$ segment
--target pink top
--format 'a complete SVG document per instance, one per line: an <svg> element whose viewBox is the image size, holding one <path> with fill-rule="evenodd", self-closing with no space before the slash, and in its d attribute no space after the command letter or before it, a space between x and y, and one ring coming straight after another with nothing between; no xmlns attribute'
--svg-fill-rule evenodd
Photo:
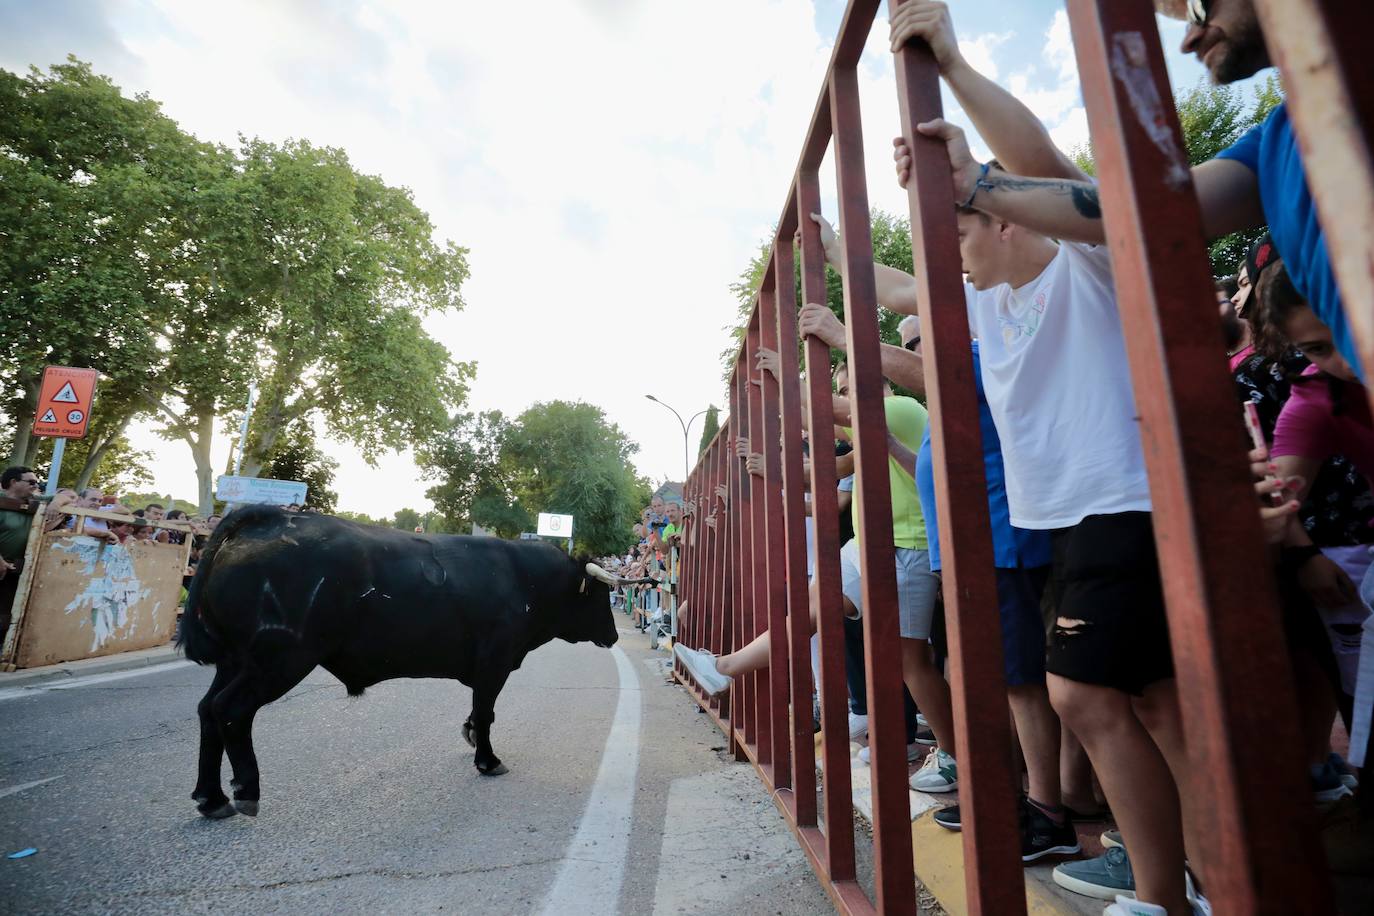
<svg viewBox="0 0 1374 916"><path fill-rule="evenodd" d="M1247 345L1229 357L1229 364L1231 372L1235 372L1238 366L1251 356L1255 351L1254 344L1247 344Z"/></svg>
<svg viewBox="0 0 1374 916"><path fill-rule="evenodd" d="M1374 423L1363 386L1320 374L1315 366L1309 366L1293 386L1276 424L1272 452L1274 456L1298 456L1323 461L1335 454L1344 455L1374 485ZM1334 413L1333 386L1340 390L1340 413Z"/></svg>

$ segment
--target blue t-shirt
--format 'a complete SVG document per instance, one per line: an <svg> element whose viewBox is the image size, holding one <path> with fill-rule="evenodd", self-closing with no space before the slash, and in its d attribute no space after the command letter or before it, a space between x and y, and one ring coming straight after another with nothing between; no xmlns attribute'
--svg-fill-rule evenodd
<svg viewBox="0 0 1374 916"><path fill-rule="evenodd" d="M975 340L972 344L974 377L977 392L995 567L1009 569L1045 566L1051 562L1050 531L1021 529L1011 526L1000 442L985 395L981 375L978 344ZM930 425L928 424L917 456L916 479L927 531L931 570L941 569Z"/></svg>
<svg viewBox="0 0 1374 916"><path fill-rule="evenodd" d="M1317 211L1308 186L1297 143L1284 103L1276 107L1261 124L1253 128L1216 158L1238 161L1257 175L1262 205L1272 238L1297 291L1306 298L1316 314L1331 330L1336 348L1363 380L1364 376L1351 332L1347 322Z"/></svg>

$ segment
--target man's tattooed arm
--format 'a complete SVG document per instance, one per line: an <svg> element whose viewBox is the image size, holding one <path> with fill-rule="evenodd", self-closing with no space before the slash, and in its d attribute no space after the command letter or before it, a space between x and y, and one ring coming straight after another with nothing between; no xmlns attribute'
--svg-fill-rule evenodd
<svg viewBox="0 0 1374 916"><path fill-rule="evenodd" d="M1104 241L1100 200L1097 187L1090 182L1051 178L1031 178L1013 175L993 169L977 181L971 206L999 218L1056 238L1099 244Z"/></svg>

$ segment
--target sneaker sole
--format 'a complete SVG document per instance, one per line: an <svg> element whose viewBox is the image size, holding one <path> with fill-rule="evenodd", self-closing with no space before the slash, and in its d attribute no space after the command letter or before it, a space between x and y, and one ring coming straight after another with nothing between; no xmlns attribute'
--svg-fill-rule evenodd
<svg viewBox="0 0 1374 916"><path fill-rule="evenodd" d="M952 832L961 832L961 823L951 825L944 823L939 820L934 820L935 823L942 828Z"/></svg>
<svg viewBox="0 0 1374 916"><path fill-rule="evenodd" d="M1117 847L1124 848L1124 844L1109 836L1104 832L1099 838L1100 842L1104 849Z"/></svg>
<svg viewBox="0 0 1374 916"><path fill-rule="evenodd" d="M1065 855L1073 855L1081 852L1081 845L1076 843L1071 846L1067 845L1063 845L1051 847L1029 854L1024 854L1020 857L1024 863L1028 863L1036 861L1046 856Z"/></svg>
<svg viewBox="0 0 1374 916"><path fill-rule="evenodd" d="M1092 884L1062 873L1056 868L1052 873L1052 877L1055 883L1070 891L1081 895L1111 902L1118 896L1135 899L1135 892L1131 890L1123 890Z"/></svg>
<svg viewBox="0 0 1374 916"><path fill-rule="evenodd" d="M909 783L910 788L916 791L931 794L943 794L957 791L958 785L957 780L955 783L946 785L939 788L925 788Z"/></svg>
<svg viewBox="0 0 1374 916"><path fill-rule="evenodd" d="M933 747L937 745L937 740L933 738L928 739L917 737L913 743L924 746Z"/></svg>

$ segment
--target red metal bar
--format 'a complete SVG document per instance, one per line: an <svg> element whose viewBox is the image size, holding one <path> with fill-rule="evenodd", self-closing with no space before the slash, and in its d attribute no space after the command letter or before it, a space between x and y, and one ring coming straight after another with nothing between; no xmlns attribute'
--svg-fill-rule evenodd
<svg viewBox="0 0 1374 916"><path fill-rule="evenodd" d="M1142 429L1178 687L1190 758L1191 798L1216 842L1196 851L1209 896L1219 911L1243 913L1329 913L1334 908L1300 756L1266 753L1267 747L1298 747L1297 711L1271 576L1255 573L1256 559L1267 556L1241 443L1244 439L1233 387L1216 337L1197 331L1213 299L1198 210L1150 3L1113 0L1069 0L1070 20L1100 174L1106 228ZM1158 142L1159 130L1167 130L1171 143Z"/></svg>
<svg viewBox="0 0 1374 916"><path fill-rule="evenodd" d="M754 638L755 580L756 570L753 552L753 481L748 472L746 460L737 456L732 463L741 497L738 503L741 589L735 612L737 621L735 649L742 648ZM739 697L732 696L733 724L739 733L746 752L756 744L758 723L755 695L756 678L751 674L735 679ZM747 441L753 433L753 407L750 396L751 374L749 367L753 362L752 330L747 330L742 342L740 362L737 368L737 395L740 413L739 436Z"/></svg>
<svg viewBox="0 0 1374 916"><path fill-rule="evenodd" d="M766 503L766 488L761 478L749 475L751 494L750 507L752 598L749 610L751 640L767 630L770 617L770 597L768 583L768 557ZM754 366L762 340L760 307L757 302L747 334L748 343L747 362L742 366L747 377L746 392L749 403L749 451L758 454L764 438L762 389ZM770 671L763 669L748 675L753 686L752 694L755 728L751 735L758 761L770 767L773 763Z"/></svg>
<svg viewBox="0 0 1374 916"><path fill-rule="evenodd" d="M856 536L860 539L860 565L866 657L874 822L876 908L883 913L915 910L909 804L907 791L900 638L892 538L893 522L889 483L887 436L868 205L863 162L863 144L857 72L851 68L835 68L830 77L832 126L843 249L844 300L855 461Z"/></svg>
<svg viewBox="0 0 1374 916"><path fill-rule="evenodd" d="M1021 779L1011 771L1012 756L997 588L989 524L980 417L970 347L970 336L948 156L943 141L914 134L913 125L942 116L939 71L927 44L914 40L897 54L896 65L901 130L912 150L913 164L907 190L925 365L927 405L930 411L944 599L949 641L956 750L960 777L959 796L969 913L1024 914L1026 903L1014 791ZM901 3L889 2L891 12Z"/></svg>
<svg viewBox="0 0 1374 916"><path fill-rule="evenodd" d="M1374 5L1365 0L1255 0L1270 56L1281 72L1289 116L1298 138L1308 183L1317 205L1319 219L1366 377L1374 377L1374 56L1368 52L1368 36L1374 32Z"/></svg>
<svg viewBox="0 0 1374 916"><path fill-rule="evenodd" d="M855 843L852 819L852 786L847 722L848 694L845 672L843 620L836 465L833 447L833 414L829 347L817 338L809 337L804 341L808 398L808 427L811 431L811 486L815 552L813 572L820 648L821 680L823 804L827 867L834 880L852 879L855 875ZM819 183L815 169L802 172L797 185L797 212L801 232L802 279L803 297L806 302L826 302L826 268L819 227L808 216L821 210Z"/></svg>
<svg viewBox="0 0 1374 916"><path fill-rule="evenodd" d="M781 574L785 580L786 628L790 662L790 703L793 710L791 734L794 796L797 822L805 827L817 825L815 750L810 716L813 685L810 648L811 628L807 573L806 511L802 451L803 436L797 351L795 255L790 236L779 236L775 248L776 343L779 354L781 429L781 482L785 537L785 563Z"/></svg>
<svg viewBox="0 0 1374 916"><path fill-rule="evenodd" d="M765 552L767 575L767 629L771 633L768 700L774 788L789 788L793 785L791 735L798 722L807 725L806 740L810 741L811 706L809 693L804 707L790 709L793 728L789 728L790 647L787 636L787 541L783 518L781 451L780 445L781 427L779 382L770 372L760 372L761 436L754 448L764 459L763 502L766 535ZM778 348L776 284L765 284L759 295L760 347L776 352Z"/></svg>

